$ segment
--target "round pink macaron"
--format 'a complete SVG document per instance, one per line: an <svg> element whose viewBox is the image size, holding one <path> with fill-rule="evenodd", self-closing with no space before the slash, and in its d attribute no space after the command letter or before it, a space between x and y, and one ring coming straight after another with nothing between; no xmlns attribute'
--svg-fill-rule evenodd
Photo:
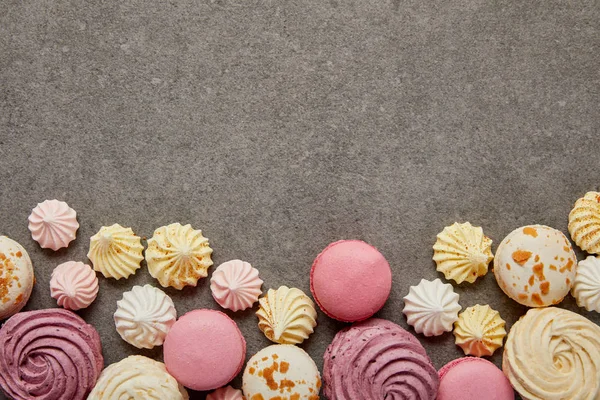
<svg viewBox="0 0 600 400"><path fill-rule="evenodd" d="M509 381L500 369L490 362L484 359L476 357L464 357L452 361L440 369L438 373L440 377L440 384L437 397L437 400L514 400L515 396L514 391Z"/></svg>
<svg viewBox="0 0 600 400"><path fill-rule="evenodd" d="M360 240L343 240L329 244L317 257L312 266L310 277L311 281L311 291L319 307L330 317L345 322L354 322L363 320L370 317L383 307L390 293L392 282L391 269L383 255L374 247Z"/></svg>
<svg viewBox="0 0 600 400"><path fill-rule="evenodd" d="M246 349L246 342L235 322L225 314L218 311L206 309L199 309L188 312L177 320L167 335L164 344L164 362L169 373L181 384L191 389L204 391L218 388L227 384L241 371L245 359Z"/></svg>

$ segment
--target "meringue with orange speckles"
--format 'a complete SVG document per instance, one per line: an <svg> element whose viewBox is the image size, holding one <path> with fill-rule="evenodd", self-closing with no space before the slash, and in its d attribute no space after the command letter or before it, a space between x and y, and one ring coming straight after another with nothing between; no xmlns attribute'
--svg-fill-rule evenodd
<svg viewBox="0 0 600 400"><path fill-rule="evenodd" d="M33 209L31 214L28 219L29 223L28 227L32 234L32 238L39 243L42 248L49 248L56 251L57 249L68 247L69 243L75 239L79 224L76 218L76 212L65 202L60 201L56 200L47 200L39 204Z"/></svg>
<svg viewBox="0 0 600 400"><path fill-rule="evenodd" d="M206 400L243 400L245 399L243 395L241 390L235 389L229 385L224 387L220 388L207 395Z"/></svg>
<svg viewBox="0 0 600 400"><path fill-rule="evenodd" d="M110 226L103 226L98 233L91 237L90 242L90 248L87 256L93 264L94 270L101 272L107 278L114 278L118 280L122 278L126 279L140 268L140 264L143 259L143 247L141 243L141 238L135 234L131 228L125 228L118 224Z"/></svg>
<svg viewBox="0 0 600 400"><path fill-rule="evenodd" d="M600 254L600 192L594 192L592 191L585 194L583 198L578 199L575 204L569 215L568 229L574 242L583 250L592 254Z"/></svg>
<svg viewBox="0 0 600 400"><path fill-rule="evenodd" d="M566 236L561 232L551 227L540 225L528 225L514 230L504 238L497 249L494 261L494 275L499 286L509 297L521 304L531 307L541 307L560 303L569 292L573 284L576 273L577 259L572 247Z"/></svg>
<svg viewBox="0 0 600 400"><path fill-rule="evenodd" d="M491 250L492 240L483 234L482 228L473 226L468 222L461 224L456 222L452 225L444 228L442 232L437 235L437 240L433 247L434 251L433 259L437 265L437 270L443 273L446 279L455 281L459 284L465 282L473 283L477 278L486 274L488 270L488 266L493 258Z"/></svg>
<svg viewBox="0 0 600 400"><path fill-rule="evenodd" d="M210 287L214 299L221 307L235 311L245 310L252 307L262 293L261 287L263 282L259 277L259 271L246 262L239 260L232 260L221 264L212 274Z"/></svg>
<svg viewBox="0 0 600 400"><path fill-rule="evenodd" d="M7 318L20 311L25 305L29 299L32 291L35 279L32 263L28 254L20 244L13 240L5 236L0 236L0 320Z"/></svg>
<svg viewBox="0 0 600 400"><path fill-rule="evenodd" d="M281 344L297 344L301 343L313 333L317 323L316 321L317 315L313 301L300 289L282 286L276 290L270 288L266 295L259 300L260 307L256 314L259 319L259 328L269 340Z"/></svg>
<svg viewBox="0 0 600 400"><path fill-rule="evenodd" d="M90 266L80 262L70 261L59 265L53 270L50 282L51 297L57 300L58 305L67 309L75 311L87 307L96 299L99 289L97 276Z"/></svg>
<svg viewBox="0 0 600 400"><path fill-rule="evenodd" d="M473 355L478 357L487 356L491 356L496 350L502 346L503 340L506 335L505 322L500 316L499 312L494 310L488 305L477 305L469 307L459 314L459 318L455 323L454 333L456 344L463 349L465 355Z"/></svg>
<svg viewBox="0 0 600 400"><path fill-rule="evenodd" d="M600 312L600 257L589 256L584 260L580 261L576 270L576 276L571 293L577 302L578 306L583 307L589 311L593 311Z"/></svg>
<svg viewBox="0 0 600 400"><path fill-rule="evenodd" d="M190 224L184 225L174 223L156 229L152 238L148 240L148 247L146 251L146 259L150 274L164 287L171 287L180 290L185 286L196 286L199 279L207 276L209 267L214 264L211 258L212 251L208 239L203 236L201 230L194 230Z"/></svg>

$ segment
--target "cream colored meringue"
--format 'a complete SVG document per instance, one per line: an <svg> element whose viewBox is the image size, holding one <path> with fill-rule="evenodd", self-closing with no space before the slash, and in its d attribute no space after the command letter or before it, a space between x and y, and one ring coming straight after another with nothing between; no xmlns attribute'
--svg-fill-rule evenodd
<svg viewBox="0 0 600 400"><path fill-rule="evenodd" d="M54 269L51 277L50 284L51 297L57 300L57 305L73 311L88 307L96 298L99 289L98 280L95 273L90 266L80 262L70 261L59 265Z"/></svg>
<svg viewBox="0 0 600 400"><path fill-rule="evenodd" d="M580 261L576 270L576 275L571 293L577 302L578 306L583 307L589 311L593 311L600 312L600 257L589 256L584 260Z"/></svg>
<svg viewBox="0 0 600 400"><path fill-rule="evenodd" d="M176 310L170 297L161 290L150 285L134 286L131 291L125 292L122 299L117 302L117 310L114 314L114 320L117 331L124 340L136 347L150 349L156 346L162 345L168 332L176 320Z"/></svg>
<svg viewBox="0 0 600 400"><path fill-rule="evenodd" d="M194 230L189 224L182 226L178 222L156 229L152 238L148 240L148 248L146 252L146 259L150 273L164 287L173 287L180 290L186 285L196 286L199 278L206 277L208 268L214 263L211 259L212 250L209 245L208 239L203 236L201 230Z"/></svg>
<svg viewBox="0 0 600 400"><path fill-rule="evenodd" d="M101 272L107 278L114 278L118 280L122 278L126 279L140 268L140 263L143 259L142 253L143 249L140 237L136 236L131 228L125 228L117 224L107 227L102 227L99 232L90 238L90 249L87 256L93 263L94 270Z"/></svg>
<svg viewBox="0 0 600 400"><path fill-rule="evenodd" d="M437 240L433 247L434 251L433 259L437 265L437 270L443 273L446 279L455 281L459 284L465 281L472 283L479 277L487 273L489 264L493 258L491 250L492 240L483 234L482 228L473 226L468 222L462 224L456 223L450 226L444 228L442 232L437 235Z"/></svg>
<svg viewBox="0 0 600 400"><path fill-rule="evenodd" d="M489 305L477 305L465 309L465 311L459 314L459 318L455 323L454 335L456 344L461 347L466 355L472 355L480 357L485 356L491 356L495 350L502 346L503 340L506 335L505 322L500 316L499 312L491 309Z"/></svg>
<svg viewBox="0 0 600 400"><path fill-rule="evenodd" d="M577 200L569 215L569 220L568 229L574 242L583 250L592 254L600 254L600 192L587 192L584 197Z"/></svg>
<svg viewBox="0 0 600 400"><path fill-rule="evenodd" d="M252 307L262 293L261 287L263 282L259 277L259 271L246 262L239 260L232 260L222 264L212 273L210 286L212 294L215 300L221 307L235 311L243 310Z"/></svg>
<svg viewBox="0 0 600 400"><path fill-rule="evenodd" d="M422 333L426 336L438 336L445 332L452 331L454 322L458 321L458 312L462 309L458 302L459 298L458 294L454 292L452 285L448 284L443 284L439 278L429 282L423 278L417 286L411 286L408 295L404 297L405 306L402 312L406 315L408 324L414 327L416 333Z"/></svg>
<svg viewBox="0 0 600 400"><path fill-rule="evenodd" d="M185 388L179 384L167 371L163 363L151 359L147 357L134 355L126 358L105 368L101 374L95 386L87 400L188 400L189 396Z"/></svg>
<svg viewBox="0 0 600 400"><path fill-rule="evenodd" d="M0 236L0 320L7 318L20 311L30 298L34 282L34 273L32 263L28 254L20 244L13 240L5 236Z"/></svg>
<svg viewBox="0 0 600 400"><path fill-rule="evenodd" d="M600 399L600 327L584 317L570 311L554 307L531 309L513 325L508 335L503 355L502 369L514 388L524 399L531 400L595 400Z"/></svg>
<svg viewBox="0 0 600 400"><path fill-rule="evenodd" d="M39 243L42 248L49 248L56 251L61 248L68 247L69 243L76 238L76 232L79 227L76 217L76 212L64 202L56 200L46 200L35 207L28 219L30 223L28 227L32 234L32 238Z"/></svg>
<svg viewBox="0 0 600 400"><path fill-rule="evenodd" d="M259 328L269 340L281 344L297 344L301 343L313 333L316 325L317 314L312 300L300 289L281 286L278 290L269 289L266 295L259 299L260 308L256 313L259 319Z"/></svg>
<svg viewBox="0 0 600 400"><path fill-rule="evenodd" d="M241 390L235 389L230 386L226 386L218 389L211 393L207 395L206 400L245 400Z"/></svg>

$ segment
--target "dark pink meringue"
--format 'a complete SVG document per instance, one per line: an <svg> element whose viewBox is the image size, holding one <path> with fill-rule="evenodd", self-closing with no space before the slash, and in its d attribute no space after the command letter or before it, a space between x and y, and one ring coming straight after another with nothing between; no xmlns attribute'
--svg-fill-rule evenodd
<svg viewBox="0 0 600 400"><path fill-rule="evenodd" d="M100 338L96 330L73 312L61 309L50 309L18 313L9 319L0 330L0 385L7 396L16 400L84 400L94 386L103 366L103 359Z"/></svg>
<svg viewBox="0 0 600 400"><path fill-rule="evenodd" d="M337 334L325 353L323 371L325 396L331 400L377 399L396 400L404 399L425 400L435 400L439 384L439 377L423 347L413 335L392 322L380 319L370 319L344 329Z"/></svg>

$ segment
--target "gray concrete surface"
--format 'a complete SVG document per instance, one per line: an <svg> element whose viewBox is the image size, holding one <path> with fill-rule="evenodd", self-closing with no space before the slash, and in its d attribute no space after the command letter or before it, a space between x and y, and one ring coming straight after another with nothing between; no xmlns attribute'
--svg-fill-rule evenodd
<svg viewBox="0 0 600 400"><path fill-rule="evenodd" d="M0 232L24 244L34 263L38 283L26 309L56 307L47 287L52 268L67 260L85 261L90 238L101 226L116 223L132 227L139 235L150 237L156 227L173 222L190 223L211 239L216 264L235 258L247 260L260 270L266 288L289 284L308 291L310 262L331 240L356 237L378 246L394 268L393 292L380 315L406 327L402 298L419 280L440 277L431 258L435 235L454 220L481 225L496 245L514 228L534 222L566 230L568 213L575 200L587 191L600 189L599 156L600 12L595 1L560 1L452 0L440 2L388 0L270 1L187 0L154 2L131 1L4 1L0 9ZM117 282L101 278L98 301L80 314L100 331L107 365L135 353L161 359L161 349L140 352L120 339L111 320L118 298L135 284L155 283L144 266L132 279ZM77 210L81 226L76 241L67 249L56 252L41 250L27 231L27 217L37 202L57 197ZM475 284L456 287L463 307L485 302L501 312L510 327L526 310L502 294L490 273ZM195 288L168 290L180 314L201 307L215 308L206 279ZM303 346L321 366L324 350L341 325L320 314L316 333ZM437 367L461 355L450 333L432 340L419 336ZM256 317L249 311L233 315L248 341L248 357L269 343L258 330ZM570 297L562 305L600 323L600 316L578 308ZM500 351L491 359L500 365Z"/></svg>

